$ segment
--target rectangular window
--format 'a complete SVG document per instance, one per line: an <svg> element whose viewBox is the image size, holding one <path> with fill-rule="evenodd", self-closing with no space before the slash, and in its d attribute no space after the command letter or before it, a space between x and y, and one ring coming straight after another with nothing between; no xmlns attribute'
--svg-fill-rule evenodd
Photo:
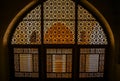
<svg viewBox="0 0 120 81"><path fill-rule="evenodd" d="M61 48L56 49L52 48L54 49L50 48L49 48L46 50L47 56L47 78L71 78L72 76L72 72L71 74L72 70L72 49L62 49L64 48L60 49Z"/></svg>
<svg viewBox="0 0 120 81"><path fill-rule="evenodd" d="M104 62L105 48L80 48L80 61L79 76L80 78L84 78L99 77L103 77L104 69L103 70L104 66Z"/></svg>
<svg viewBox="0 0 120 81"><path fill-rule="evenodd" d="M38 69L38 49L34 48L14 48L14 63L15 67L14 65L15 71L15 77L38 77L39 76Z"/></svg>

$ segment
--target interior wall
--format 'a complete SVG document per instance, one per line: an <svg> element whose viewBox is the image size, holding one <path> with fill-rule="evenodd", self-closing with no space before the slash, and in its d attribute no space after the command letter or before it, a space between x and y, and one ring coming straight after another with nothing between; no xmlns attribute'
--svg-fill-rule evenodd
<svg viewBox="0 0 120 81"><path fill-rule="evenodd" d="M119 2L118 2L114 0L87 0L93 5L101 12L108 22L109 23L114 35L115 39L115 53L110 56L112 56L111 63L112 66L109 68L113 67L112 68L110 72L110 76L109 77L110 81L119 81L120 79L120 64L118 64L118 59L120 58L120 50L119 52L120 46L120 39L118 39L120 34L119 32L120 28L119 26L120 24L119 22L120 16ZM6 48L3 48L2 43L3 37L8 26L17 13L23 8L30 2L33 0L1 0L0 5L0 11L1 9L0 16L0 81L8 81L9 71L9 62L8 55L4 53L3 53L2 49L4 49ZM118 57L119 55L119 58Z"/></svg>
<svg viewBox="0 0 120 81"><path fill-rule="evenodd" d="M9 65L9 60L8 56L10 55L7 55L4 51L3 53L3 49L7 49L5 48L3 48L2 43L3 37L8 26L12 20L22 8L24 8L28 3L32 1L33 0L1 0L0 3L0 81L8 81L9 79L9 74L10 70Z"/></svg>
<svg viewBox="0 0 120 81"><path fill-rule="evenodd" d="M106 19L108 22L110 26L114 36L115 44L115 49L114 54L109 55L111 56L110 62L109 66L110 64L110 71L108 75L109 75L109 81L120 81L120 64L118 64L118 60L120 57L120 53L119 55L120 51L119 52L120 44L120 39L118 39L120 34L119 32L120 26L119 28L120 22L119 24L120 13L119 4L120 2L117 0L88 0L91 4L95 6Z"/></svg>

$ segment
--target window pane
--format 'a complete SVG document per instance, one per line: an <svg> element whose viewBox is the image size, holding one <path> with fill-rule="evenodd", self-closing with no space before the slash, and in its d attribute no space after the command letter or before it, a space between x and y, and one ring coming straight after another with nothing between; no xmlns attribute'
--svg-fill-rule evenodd
<svg viewBox="0 0 120 81"><path fill-rule="evenodd" d="M71 74L72 70L72 49L63 49L64 48L60 49L58 49L52 48L54 49L48 48L46 52L47 54L47 78L71 78L72 76L72 72ZM71 52L67 53L69 52L65 52L67 51L69 50ZM64 52L65 51L62 50L67 50Z"/></svg>
<svg viewBox="0 0 120 81"><path fill-rule="evenodd" d="M63 19L67 20L71 19L75 19L75 3L71 0L46 0L48 1L44 2L44 19L48 19L53 20L51 19L55 20L54 19L60 20Z"/></svg>
<svg viewBox="0 0 120 81"><path fill-rule="evenodd" d="M44 18L43 16L44 22L44 44L73 44L75 43L74 39L75 41L75 3L73 1L69 0L47 0L44 4L44 14L43 12Z"/></svg>
<svg viewBox="0 0 120 81"><path fill-rule="evenodd" d="M13 35L11 43L14 44L41 44L41 7L39 4L37 7L32 10L25 16L21 22L20 21L16 29L15 30L14 34Z"/></svg>
<svg viewBox="0 0 120 81"><path fill-rule="evenodd" d="M32 20L30 21L35 20L40 20L41 18L41 5L36 6L33 10L32 10L28 13L27 14L23 19L25 21L27 21Z"/></svg>
<svg viewBox="0 0 120 81"><path fill-rule="evenodd" d="M20 71L23 72L32 72L33 70L33 68L32 65L33 67L32 63L33 65L32 60L32 55L30 54L20 54Z"/></svg>
<svg viewBox="0 0 120 81"><path fill-rule="evenodd" d="M78 5L78 20L81 21L79 20L84 21L92 20L90 21L92 21L96 20L91 13L88 12L85 8L80 5Z"/></svg>
<svg viewBox="0 0 120 81"><path fill-rule="evenodd" d="M53 72L66 72L66 55L53 55Z"/></svg>
<svg viewBox="0 0 120 81"><path fill-rule="evenodd" d="M91 13L90 13L85 9L81 6L79 4L78 9L78 22L77 20L78 24L77 27L78 25L77 43L79 44L84 45L89 45L87 44L92 45L107 45L108 41L107 43L107 38L104 32L102 27L98 21L96 21L96 20L92 15Z"/></svg>
<svg viewBox="0 0 120 81"><path fill-rule="evenodd" d="M99 61L99 55L95 55L94 54L90 55L86 55L86 72L98 72L98 67L99 63L98 65Z"/></svg>
<svg viewBox="0 0 120 81"><path fill-rule="evenodd" d="M34 48L14 48L14 63L15 67L14 65L15 69L15 77L38 77L39 75L38 71L39 73L38 66L38 49Z"/></svg>
<svg viewBox="0 0 120 81"><path fill-rule="evenodd" d="M84 78L97 77L103 77L104 71L104 62L105 48L80 48L80 60L79 73L80 71L79 76L80 78Z"/></svg>

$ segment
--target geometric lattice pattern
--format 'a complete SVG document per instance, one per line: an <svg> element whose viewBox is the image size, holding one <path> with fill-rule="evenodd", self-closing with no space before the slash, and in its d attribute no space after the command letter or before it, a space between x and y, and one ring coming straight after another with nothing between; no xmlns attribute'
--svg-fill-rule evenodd
<svg viewBox="0 0 120 81"><path fill-rule="evenodd" d="M78 7L78 20L85 21L90 20L91 21L96 20L92 15L92 14L87 11L89 10L87 10L81 6L79 4Z"/></svg>
<svg viewBox="0 0 120 81"><path fill-rule="evenodd" d="M14 61L15 75L17 77L38 77L39 75L38 70L39 72L38 67L38 49L34 48L14 48Z"/></svg>
<svg viewBox="0 0 120 81"><path fill-rule="evenodd" d="M43 16L44 14L43 20L44 18L44 44L74 44L75 34L74 35L75 31L75 3L73 1L69 0L47 0L44 4L44 12ZM55 32L56 33L51 33L51 32ZM51 30L52 30L54 31L49 31ZM46 35L48 34L49 36ZM49 35L48 33L49 32Z"/></svg>
<svg viewBox="0 0 120 81"><path fill-rule="evenodd" d="M107 39L103 30L101 26L92 15L93 14L91 14L85 9L81 6L79 4L78 9L78 27L77 25L78 29L78 33L77 38L78 39L77 43L83 45L106 45L107 43Z"/></svg>
<svg viewBox="0 0 120 81"><path fill-rule="evenodd" d="M68 28L70 27L65 27L67 26L63 23L53 23L55 24L51 26L46 32L44 36L44 44L74 44L74 32L73 32Z"/></svg>
<svg viewBox="0 0 120 81"><path fill-rule="evenodd" d="M23 19L24 20L20 22L17 27L14 33L12 38L12 42L10 43L15 44L40 44L41 42L41 7L39 4L38 6L27 14Z"/></svg>
<svg viewBox="0 0 120 81"><path fill-rule="evenodd" d="M71 75L72 69L72 49L66 49L68 48L63 49L62 47L62 49L58 48L59 49L52 48L48 48L46 52L47 52L47 64L46 62L47 66L47 78L70 78L73 76Z"/></svg>
<svg viewBox="0 0 120 81"><path fill-rule="evenodd" d="M75 3L71 0L47 0L47 1L43 3L43 8L44 6L43 13L44 27L43 29L44 33L43 42L45 44L73 44L76 42L73 40L77 40L77 43L83 45L105 45L109 42L107 42L107 38L101 26L92 15L86 9L79 5L78 6L78 19L77 23L78 23L77 27L78 29L76 33L75 30ZM41 5L38 5L38 6L29 12L23 19L24 20L20 22L15 31L12 38L12 44L41 44ZM69 35L65 33L63 33L67 31L63 29L62 28L66 28L65 27L68 29L71 34L69 32ZM51 27L53 31L58 32L56 33L51 33ZM75 39L75 34L77 34L77 39ZM54 28L60 28L60 29L57 29L57 30ZM49 35L48 37L48 33L49 31ZM60 30L61 28L62 29L62 31ZM63 25L64 23L64 27ZM57 34L58 33L60 34Z"/></svg>
<svg viewBox="0 0 120 81"><path fill-rule="evenodd" d="M22 19L26 21L27 19L27 21L32 20L30 21L35 20L36 21L41 19L41 5L39 5L36 7L28 13L27 14L27 15Z"/></svg>
<svg viewBox="0 0 120 81"><path fill-rule="evenodd" d="M59 23L63 24L67 27L74 33L75 33L75 21L44 21L44 35L48 30L49 28L50 30L50 27L57 23Z"/></svg>
<svg viewBox="0 0 120 81"><path fill-rule="evenodd" d="M98 22L96 21L78 21L78 44L85 45L93 44L94 45L106 45L107 44L107 40L102 28Z"/></svg>
<svg viewBox="0 0 120 81"><path fill-rule="evenodd" d="M13 34L12 44L38 44L42 43L40 42L41 40L41 36L40 35L41 31L41 27L39 26L41 26L41 22L39 21L24 21L20 22L15 31L14 36Z"/></svg>
<svg viewBox="0 0 120 81"><path fill-rule="evenodd" d="M75 3L71 0L47 0L44 4L44 19L46 20L47 19L51 20L51 19L55 20L54 19L60 20L62 19L66 20L75 19Z"/></svg>
<svg viewBox="0 0 120 81"><path fill-rule="evenodd" d="M101 25L93 15L87 10L78 4L77 6L78 8L75 7L75 2L72 0L47 0L42 3L30 11L23 19L17 26L13 35L12 38L11 44L24 45L38 45L42 44L41 46L45 44L64 44L93 45L107 45L108 43L107 38L103 29ZM49 78L72 78L72 49L62 47L64 48L50 48L46 49L46 77ZM104 66L105 48L80 48L79 71L79 77L82 78L103 77L104 71ZM40 66L38 62L40 61L38 58L38 52L39 50L35 48L14 48L14 60L15 76L18 77L39 77L39 66ZM41 8L41 4L44 6L42 7ZM43 8L43 11L40 9ZM40 33L43 32L43 34ZM43 41L40 40L43 39ZM77 10L77 15L76 13Z"/></svg>
<svg viewBox="0 0 120 81"><path fill-rule="evenodd" d="M103 77L104 69L104 62L105 48L81 48L80 51L80 64L79 73L80 71L79 77L82 78L97 77Z"/></svg>

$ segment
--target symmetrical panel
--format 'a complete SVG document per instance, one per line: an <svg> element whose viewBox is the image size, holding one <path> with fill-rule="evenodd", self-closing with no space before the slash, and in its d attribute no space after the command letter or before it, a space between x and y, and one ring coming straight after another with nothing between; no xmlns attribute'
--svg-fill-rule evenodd
<svg viewBox="0 0 120 81"><path fill-rule="evenodd" d="M62 49L58 48L58 49L53 48L49 48L46 50L47 56L47 62L46 60L47 64L46 62L47 66L47 78L71 78L72 76L72 72L71 74L72 70L72 49L66 49L68 48L63 49L62 47Z"/></svg>
<svg viewBox="0 0 120 81"><path fill-rule="evenodd" d="M79 77L82 78L97 77L103 77L104 71L104 62L105 48L80 48L80 60L79 73L80 71Z"/></svg>
<svg viewBox="0 0 120 81"><path fill-rule="evenodd" d="M38 49L34 48L14 48L14 63L15 73L15 77L38 77L39 75L38 70L39 72L38 67Z"/></svg>
<svg viewBox="0 0 120 81"><path fill-rule="evenodd" d="M106 45L107 44L107 40L104 32L102 28L98 22L96 21L78 21L78 44L85 45L91 44L98 45Z"/></svg>
<svg viewBox="0 0 120 81"><path fill-rule="evenodd" d="M46 32L44 36L44 43L47 44L74 44L75 43L74 40L74 32L73 32L69 29L70 28L65 25L67 24L61 23L54 23Z"/></svg>
<svg viewBox="0 0 120 81"><path fill-rule="evenodd" d="M64 19L65 20L75 19L75 3L71 0L47 0L44 4L44 19L49 19L49 20L53 19L54 21L54 19L59 20L63 19L62 20Z"/></svg>
<svg viewBox="0 0 120 81"><path fill-rule="evenodd" d="M77 28L78 26L78 33L75 32L75 7L75 3L71 0L48 0L43 3L44 10L43 8L43 18L44 24L43 28L44 34L44 44L73 44L75 43L74 40L77 40L77 43L83 45L85 44L104 45L102 44L106 45L107 43L107 39L102 27L101 26L96 20L93 16L93 15L89 13L86 9L79 5L78 6L78 16L77 20L78 20L76 23L78 23ZM20 22L15 31L12 38L12 44L40 44L41 42L41 5L38 5L38 6L29 12L23 19L24 20ZM59 29L55 30L53 26L55 26L56 23L57 25L56 29L57 28L62 28L63 26L61 25L58 27L59 24L58 23L64 24L64 26L66 26L73 35L71 39L71 37L67 37L63 35L62 31L58 30ZM51 29L49 28L53 28L55 32L61 32L60 37L57 35L56 37L54 34L47 36L49 35L46 35L49 30ZM75 34L77 34L77 39L75 39ZM66 42L64 42L68 40L70 41ZM63 39L60 38L62 37ZM64 31L66 31L65 29Z"/></svg>
<svg viewBox="0 0 120 81"><path fill-rule="evenodd" d="M81 6L79 4L78 9L78 28L77 32L78 30L77 39L77 43L83 45L107 45L107 39L102 27L101 26L99 22L97 21L96 20L92 15L93 14L91 14L85 9Z"/></svg>
<svg viewBox="0 0 120 81"><path fill-rule="evenodd" d="M41 22L39 21L22 21L22 23L21 21L15 31L14 36L13 34L12 44L40 44L41 42L41 35L40 37L41 32L41 28L40 25L41 27Z"/></svg>
<svg viewBox="0 0 120 81"><path fill-rule="evenodd" d="M80 5L75 6L75 2L72 0L47 0L42 3L43 7L41 7L41 3L36 7L28 13L26 15L23 19L24 20L20 21L15 30L14 35L13 33L11 44L22 45L39 45L43 46L45 44L73 44L74 46L78 44L78 46L80 45L84 46L89 45L107 45L108 43L107 38L103 29L102 26L92 14L87 10ZM47 48L46 51L46 77L49 78L72 78L72 49L62 47L64 48ZM79 78L103 77L104 73L104 64L105 52L105 48L92 48L88 47L90 48L80 48L80 50L79 55L80 53L79 62ZM15 77L39 77L39 70L38 61L39 63L38 54L38 49L34 48L14 48L14 59ZM79 60L74 58L75 61ZM42 40L43 38L42 43L41 42L41 38ZM77 55L77 52L74 53ZM43 8L42 10L41 12L41 8ZM43 34L40 33L42 32Z"/></svg>
<svg viewBox="0 0 120 81"><path fill-rule="evenodd" d="M38 6L27 14L23 19L18 25L13 35L11 43L14 44L41 44L41 6L40 5Z"/></svg>
<svg viewBox="0 0 120 81"><path fill-rule="evenodd" d="M75 3L73 1L69 0L47 0L44 4L44 19L43 17L44 21L44 44L74 44L75 34ZM45 35L49 32L51 32L50 30L52 27L53 31L57 32L57 34L55 33L52 34L52 32L51 34L51 36ZM68 31L69 29L70 34L69 32L67 36L66 35L66 31ZM72 34L72 36L73 37L68 37L71 36L71 35ZM59 36L58 34L59 32ZM56 28L58 29L55 29Z"/></svg>

